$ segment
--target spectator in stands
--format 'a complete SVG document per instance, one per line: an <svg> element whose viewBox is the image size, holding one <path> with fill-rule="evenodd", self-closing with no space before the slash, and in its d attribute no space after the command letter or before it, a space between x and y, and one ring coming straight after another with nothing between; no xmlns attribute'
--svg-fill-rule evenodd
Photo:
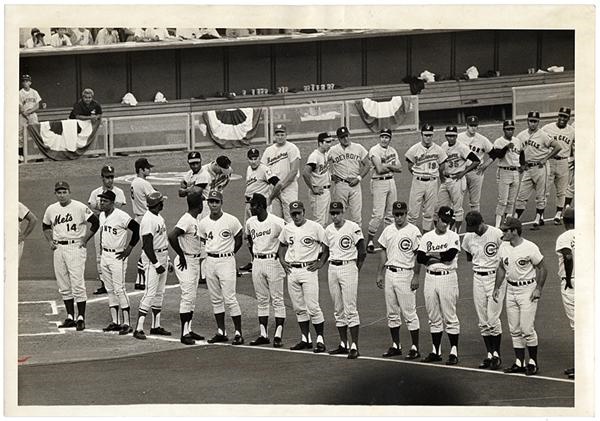
<svg viewBox="0 0 600 421"><path fill-rule="evenodd" d="M221 37L216 28L199 28L199 32L197 38L202 39L214 39L221 38Z"/></svg>
<svg viewBox="0 0 600 421"><path fill-rule="evenodd" d="M70 37L72 46L81 45L91 45L94 43L91 34L89 30L85 28L71 28L72 33Z"/></svg>
<svg viewBox="0 0 600 421"><path fill-rule="evenodd" d="M102 28L98 33L96 37L96 45L106 45L119 43L119 35L117 31L113 28Z"/></svg>
<svg viewBox="0 0 600 421"><path fill-rule="evenodd" d="M170 37L166 28L136 28L134 35L134 41L138 42L161 41L170 38Z"/></svg>
<svg viewBox="0 0 600 421"><path fill-rule="evenodd" d="M74 104L73 108L68 119L89 120L95 121L102 117L102 110L101 106L98 102L93 99L94 95L94 91L90 88L85 88L82 93L82 99Z"/></svg>
<svg viewBox="0 0 600 421"><path fill-rule="evenodd" d="M51 36L50 43L51 46L56 47L71 46L72 44L70 39L67 35L67 28L58 28L57 33L56 33Z"/></svg>
<svg viewBox="0 0 600 421"><path fill-rule="evenodd" d="M31 33L31 38L27 39L26 43L25 44L25 48L31 48L42 47L47 45L45 39L45 34L41 32L38 28L32 28Z"/></svg>
<svg viewBox="0 0 600 421"><path fill-rule="evenodd" d="M226 31L226 35L227 37L238 38L243 37L252 36L256 35L256 30L254 29L240 28L227 28Z"/></svg>
<svg viewBox="0 0 600 421"><path fill-rule="evenodd" d="M24 131L28 124L33 124L38 123L38 118L36 112L40 106L41 98L39 94L36 90L31 88L31 76L26 74L21 76L21 85L22 87L19 92L19 163L24 161L23 151L24 145Z"/></svg>
<svg viewBox="0 0 600 421"><path fill-rule="evenodd" d="M119 36L119 41L122 42L133 42L134 40L135 28L116 28L117 31Z"/></svg>

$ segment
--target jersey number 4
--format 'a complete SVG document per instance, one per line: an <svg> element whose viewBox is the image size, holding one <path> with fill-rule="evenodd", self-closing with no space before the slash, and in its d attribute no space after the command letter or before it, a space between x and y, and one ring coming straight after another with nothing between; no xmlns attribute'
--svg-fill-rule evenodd
<svg viewBox="0 0 600 421"><path fill-rule="evenodd" d="M207 238L211 240L213 240L214 236L213 238L213 234L211 230L207 235Z"/></svg>
<svg viewBox="0 0 600 421"><path fill-rule="evenodd" d="M77 225L75 224L67 224L66 228L68 233L70 231L76 232L77 230Z"/></svg>

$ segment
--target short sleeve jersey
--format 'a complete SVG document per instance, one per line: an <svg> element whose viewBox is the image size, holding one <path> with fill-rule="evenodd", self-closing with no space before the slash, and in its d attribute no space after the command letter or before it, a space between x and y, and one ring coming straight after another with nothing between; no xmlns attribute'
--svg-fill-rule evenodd
<svg viewBox="0 0 600 421"><path fill-rule="evenodd" d="M407 225L401 228L397 228L395 224L388 225L383 231L378 240L379 243L386 251L387 258L386 265L410 269L414 268L416 260L416 252L422 239L421 233L417 227L411 223L407 223Z"/></svg>
<svg viewBox="0 0 600 421"><path fill-rule="evenodd" d="M329 260L352 260L357 259L358 253L356 246L360 240L364 239L364 237L360 226L354 222L349 220L345 220L343 225L338 230L332 222L325 230L325 239L324 243L328 246L330 251Z"/></svg>
<svg viewBox="0 0 600 421"><path fill-rule="evenodd" d="M561 149L556 156L563 158L567 158L571 155L571 151L575 140L575 130L572 125L567 124L565 128L559 128L556 123L551 123L542 127L542 130L550 136L550 138L557 142L561 145Z"/></svg>
<svg viewBox="0 0 600 421"><path fill-rule="evenodd" d="M222 173L217 174L212 168L215 161L207 164L202 167L196 180L196 185L202 185L206 184L206 186L202 192L204 199L208 199L208 195L210 191L215 190L222 192L229 181L230 176Z"/></svg>
<svg viewBox="0 0 600 421"><path fill-rule="evenodd" d="M414 176L435 177L439 176L439 166L446 161L447 155L439 145L432 143L428 149L420 142L409 148L405 155L406 159L413 163L412 172Z"/></svg>
<svg viewBox="0 0 600 421"><path fill-rule="evenodd" d="M310 174L311 183L313 187L318 187L329 186L331 183L329 168L329 153L323 153L316 148L309 156L307 160L307 164L313 169Z"/></svg>
<svg viewBox="0 0 600 421"><path fill-rule="evenodd" d="M484 136L476 132L474 136L469 136L467 132L461 132L457 137L457 143L462 143L469 147L470 150L475 153L480 160L483 161L483 156L491 151L492 147L492 143Z"/></svg>
<svg viewBox="0 0 600 421"><path fill-rule="evenodd" d="M502 149L511 143L515 146L512 148L507 149L506 153L503 158L498 159L498 166L503 167L520 167L519 155L520 156L521 147L519 139L515 137L511 137L510 141L503 136L495 140L493 145L495 149Z"/></svg>
<svg viewBox="0 0 600 421"><path fill-rule="evenodd" d="M556 245L555 250L557 254L558 258L558 273L559 277L564 278L566 275L564 264L564 258L560 250L565 249L569 249L574 255L575 251L575 230L571 229L566 231L559 236L556 241ZM575 276L575 272L573 268L572 277L573 279Z"/></svg>
<svg viewBox="0 0 600 421"><path fill-rule="evenodd" d="M286 224L284 220L272 214L268 214L266 219L262 222L255 216L253 216L247 220L245 227L245 236L252 238L252 252L255 254L276 254L279 246L279 237L283 229Z"/></svg>
<svg viewBox="0 0 600 421"><path fill-rule="evenodd" d="M100 210L100 200L97 196L107 190L102 186L93 190L90 195L88 201L88 205L94 210ZM114 186L111 190L115 193L116 198L114 203L119 207L120 207L126 204L126 199L123 190L118 187Z"/></svg>
<svg viewBox="0 0 600 421"><path fill-rule="evenodd" d="M168 247L168 243L167 232L165 222L161 215L157 215L147 210L140 222L140 236L151 235L153 236L153 246L154 250L160 250Z"/></svg>
<svg viewBox="0 0 600 421"><path fill-rule="evenodd" d="M101 244L102 248L113 249L119 251L123 251L126 247L128 226L132 218L125 212L117 208L115 208L110 215L106 216L106 212L101 212L99 217L100 223L100 234L95 235L101 235Z"/></svg>
<svg viewBox="0 0 600 421"><path fill-rule="evenodd" d="M282 146L275 144L268 147L262 155L261 162L269 168L274 176L276 176L281 180L287 176L291 170L292 163L295 161L300 159L300 151L296 145L288 141ZM296 174L295 179L298 179L298 174Z"/></svg>
<svg viewBox="0 0 600 421"><path fill-rule="evenodd" d="M201 253L201 243L199 235L199 221L187 212L179 219L175 227L179 229L184 233L178 236L179 244L184 253L193 255Z"/></svg>
<svg viewBox="0 0 600 421"><path fill-rule="evenodd" d="M38 92L34 89L30 88L29 90L21 89L19 91L19 102L21 106L23 111L27 111L31 109L42 100Z"/></svg>
<svg viewBox="0 0 600 421"><path fill-rule="evenodd" d="M271 185L268 180L272 177L272 172L267 166L262 163L260 163L254 171L251 166L247 166L246 179L246 184L245 197L252 197L253 193L258 193L267 198L269 197L271 190Z"/></svg>
<svg viewBox="0 0 600 421"><path fill-rule="evenodd" d="M455 232L448 229L444 234L439 234L434 230L428 232L424 234L419 245L419 251L424 251L426 255L439 257L440 253L448 251L452 249L460 250L460 242L459 235ZM441 263L435 263L428 266L428 270L455 270L457 267L458 253L451 262Z"/></svg>
<svg viewBox="0 0 600 421"><path fill-rule="evenodd" d="M310 220L306 220L304 224L299 227L292 223L286 224L281 233L279 239L281 244L289 245L285 256L285 261L296 263L316 261L321 250L321 243L325 243L325 229L319 224Z"/></svg>
<svg viewBox="0 0 600 421"><path fill-rule="evenodd" d="M43 219L43 223L52 227L53 236L53 240L59 241L70 240L79 240L85 237L87 229L86 222L93 214L89 207L80 202L72 199L69 204L64 206L57 202L49 206L46 210Z"/></svg>
<svg viewBox="0 0 600 421"><path fill-rule="evenodd" d="M199 232L200 238L204 240L206 244L205 252L214 254L229 253L233 253L235 248L235 236L242 230L242 226L238 219L232 215L224 212L218 220L211 219L209 215L203 218L199 224Z"/></svg>
<svg viewBox="0 0 600 421"><path fill-rule="evenodd" d="M535 279L536 271L534 266L538 264L543 260L543 256L540 251L537 245L528 240L524 239L522 243L515 247L508 242L503 242L500 247L499 252L499 258L506 272L506 278L510 281L526 281Z"/></svg>
<svg viewBox="0 0 600 421"><path fill-rule="evenodd" d="M136 216L144 215L148 208L147 207L146 197L151 193L155 191L151 184L145 179L141 177L135 177L131 184L130 191L131 193L133 214Z"/></svg>
<svg viewBox="0 0 600 421"><path fill-rule="evenodd" d="M354 178L360 175L361 163L368 154L367 150L360 143L351 142L345 149L340 143L334 145L329 151L329 160L331 173L343 179Z"/></svg>
<svg viewBox="0 0 600 421"><path fill-rule="evenodd" d="M456 142L453 146L449 146L448 142L446 140L441 146L447 156L446 164L445 168L446 174L451 175L456 174L464 170L466 167L467 158L471 151L468 146L463 143Z"/></svg>
<svg viewBox="0 0 600 421"><path fill-rule="evenodd" d="M499 264L499 260L498 251L502 242L502 238L503 234L501 230L492 226L488 226L486 231L480 236L473 232L465 233L462 243L462 247L465 251L473 256L473 269L476 271L487 271L496 270Z"/></svg>
<svg viewBox="0 0 600 421"><path fill-rule="evenodd" d="M379 159L382 164L396 165L400 164L397 151L393 147L389 146L387 148L383 148L379 143L370 148L368 155L372 163L374 157L380 158ZM373 170L372 178L381 176L374 171Z"/></svg>
<svg viewBox="0 0 600 421"><path fill-rule="evenodd" d="M202 167L197 173L193 173L193 171L189 170L184 174L183 179L188 187L196 185L201 184L198 180L200 180L202 171Z"/></svg>
<svg viewBox="0 0 600 421"><path fill-rule="evenodd" d="M557 141L553 139L543 130L539 129L532 133L530 133L528 129L521 131L517 136L521 143L525 156L525 162L536 162L546 158Z"/></svg>

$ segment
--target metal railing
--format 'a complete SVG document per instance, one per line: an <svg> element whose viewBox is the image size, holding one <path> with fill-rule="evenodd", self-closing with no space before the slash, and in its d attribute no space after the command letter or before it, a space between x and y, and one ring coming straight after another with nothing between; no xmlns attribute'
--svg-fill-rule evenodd
<svg viewBox="0 0 600 421"><path fill-rule="evenodd" d="M556 116L560 107L570 107L574 115L575 113L575 93L574 82L565 82L567 83L543 84L530 86L512 87L513 97L513 120L519 120L526 119L528 112L533 110L539 111L541 117L551 117Z"/></svg>

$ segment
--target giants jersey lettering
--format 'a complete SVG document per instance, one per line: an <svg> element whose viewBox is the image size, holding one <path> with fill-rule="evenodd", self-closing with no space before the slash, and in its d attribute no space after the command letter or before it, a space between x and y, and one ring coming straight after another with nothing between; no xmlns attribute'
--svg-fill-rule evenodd
<svg viewBox="0 0 600 421"><path fill-rule="evenodd" d="M325 230L325 240L324 242L329 248L330 253L329 260L350 260L357 259L358 253L356 246L358 242L364 238L360 226L354 222L349 220L345 220L343 225L338 230L332 222Z"/></svg>
<svg viewBox="0 0 600 421"><path fill-rule="evenodd" d="M199 232L200 238L204 240L206 244L206 252L215 254L228 253L233 253L235 248L235 236L240 232L242 228L241 224L237 218L227 213L223 213L219 219L215 220L211 219L210 215L203 218L199 224Z"/></svg>
<svg viewBox="0 0 600 421"><path fill-rule="evenodd" d="M561 145L561 149L556 156L565 158L570 156L571 152L575 139L575 129L571 125L567 124L565 128L559 128L556 123L551 123L542 127L542 130L549 135L551 139L555 140L559 144Z"/></svg>
<svg viewBox="0 0 600 421"><path fill-rule="evenodd" d="M186 183L187 187L203 184L198 180L201 180L202 168L199 169L197 173L193 173L193 171L189 170L184 174L183 179ZM205 183L207 183L206 180Z"/></svg>
<svg viewBox="0 0 600 421"><path fill-rule="evenodd" d="M325 240L325 231L321 225L311 220L305 220L305 223L299 227L292 223L286 224L281 233L279 239L280 243L289 245L285 256L285 262L309 262L317 260L321 249L321 245Z"/></svg>
<svg viewBox="0 0 600 421"><path fill-rule="evenodd" d="M501 244L498 254L501 262L506 272L506 278L511 281L526 281L535 279L536 275L536 271L534 266L539 264L543 260L543 256L540 251L537 245L525 239L524 238L522 243L515 247L506 241Z"/></svg>
<svg viewBox="0 0 600 421"><path fill-rule="evenodd" d="M465 144L457 142L452 146L449 146L447 141L442 144L441 148L446 153L447 157L445 168L445 174L450 175L458 173L464 170L466 167L467 158L471 151Z"/></svg>
<svg viewBox="0 0 600 421"><path fill-rule="evenodd" d="M131 189L132 206L133 214L136 216L144 215L148 208L147 209L146 196L155 191L151 184L145 179L141 177L137 177L132 181L130 191Z"/></svg>
<svg viewBox="0 0 600 421"><path fill-rule="evenodd" d="M270 168L271 172L281 180L287 176L291 170L292 163L299 159L300 159L300 152L297 146L287 141L286 141L284 145L274 144L268 147L262 155L261 162ZM298 179L298 174L296 172L295 179Z"/></svg>
<svg viewBox="0 0 600 421"><path fill-rule="evenodd" d="M271 186L268 181L272 176L272 171L265 165L260 162L258 166L254 171L251 166L247 166L245 197L251 197L255 193L259 193L267 198L270 196Z"/></svg>
<svg viewBox="0 0 600 421"><path fill-rule="evenodd" d="M383 231L378 240L379 243L386 251L387 256L386 265L409 269L415 267L416 257L416 252L422 239L421 233L417 227L411 223L407 223L405 227L401 228L397 228L395 224L388 225Z"/></svg>
<svg viewBox="0 0 600 421"><path fill-rule="evenodd" d="M501 230L489 225L484 234L480 236L473 232L466 233L463 239L462 246L465 251L473 256L473 269L476 271L488 271L497 269L499 262L498 250L502 242L502 236L503 234Z"/></svg>
<svg viewBox="0 0 600 421"><path fill-rule="evenodd" d="M414 176L437 177L439 174L438 166L446 161L447 155L439 145L432 143L428 149L420 142L409 148L405 155L408 160L413 163L412 172Z"/></svg>
<svg viewBox="0 0 600 421"><path fill-rule="evenodd" d="M311 182L312 186L317 187L329 186L331 183L330 179L329 166L329 157L328 152L324 154L317 149L312 152L309 156L307 160L307 164L311 165L314 169L310 174Z"/></svg>
<svg viewBox="0 0 600 421"><path fill-rule="evenodd" d="M168 243L166 226L163 217L160 215L156 215L149 211L147 211L143 216L140 223L140 236L149 235L149 234L153 236L153 248L156 250L167 248Z"/></svg>
<svg viewBox="0 0 600 421"><path fill-rule="evenodd" d="M387 148L383 148L380 144L376 144L369 151L369 157L372 163L374 157L378 157L382 164L397 165L399 164L398 156L397 152L393 147L389 146ZM374 171L372 174L372 177L377 177L381 176Z"/></svg>
<svg viewBox="0 0 600 421"><path fill-rule="evenodd" d="M92 191L90 195L88 200L88 204L92 209L96 210L100 210L100 200L97 196L107 190L109 190L102 186ZM118 187L114 186L111 190L115 193L116 198L115 200L115 204L118 208L126 204L126 199L123 190Z"/></svg>
<svg viewBox="0 0 600 421"><path fill-rule="evenodd" d="M532 133L530 133L528 129L521 131L517 136L521 143L522 148L524 152L526 162L537 162L547 157L553 147L558 142L553 139L551 139L547 133L539 129Z"/></svg>
<svg viewBox="0 0 600 421"><path fill-rule="evenodd" d="M51 205L46 209L43 219L43 223L52 227L53 236L53 240L59 241L70 240L77 240L81 239L86 235L87 227L86 222L93 214L89 207L80 202L72 199L69 204L65 206L61 206L58 202Z"/></svg>
<svg viewBox="0 0 600 421"><path fill-rule="evenodd" d="M126 247L128 225L132 219L128 214L118 208L114 208L113 212L107 217L105 212L101 212L99 217L100 223L99 233L95 234L101 236L101 244L102 248L113 249L119 251L123 251Z"/></svg>
<svg viewBox="0 0 600 421"><path fill-rule="evenodd" d="M507 167L519 167L520 165L519 157L521 149L521 147L519 139L515 137L511 137L510 141L502 136L495 140L493 146L496 149L502 149L510 143L514 145L512 148L508 148L506 153L503 157L498 160L498 166Z"/></svg>
<svg viewBox="0 0 600 421"><path fill-rule="evenodd" d="M283 229L286 224L284 220L272 214L268 214L266 219L262 222L258 220L257 216L253 216L247 220L245 228L245 236L252 238L252 252L255 254L276 254L279 246L279 237Z"/></svg>
<svg viewBox="0 0 600 421"><path fill-rule="evenodd" d="M460 250L460 244L459 235L455 232L448 229L445 234L437 234L435 230L430 231L424 234L421 240L418 250L424 252L429 256L439 257L440 253L453 249ZM451 270L457 268L458 253L451 262L441 263L435 263L428 266L428 269L433 271L440 270Z"/></svg>
<svg viewBox="0 0 600 421"><path fill-rule="evenodd" d="M368 154L367 150L360 144L352 142L350 145L345 148L339 143L332 147L329 152L329 158L331 173L343 179L354 178L360 175L361 163Z"/></svg>
<svg viewBox="0 0 600 421"><path fill-rule="evenodd" d="M566 231L559 236L556 241L556 245L555 249L558 257L558 275L562 278L566 276L564 264L564 258L560 250L565 249L570 249L574 256L575 250L575 230L571 229ZM575 271L573 266L572 278L575 278Z"/></svg>
<svg viewBox="0 0 600 421"><path fill-rule="evenodd" d="M217 174L213 169L213 165L215 165L214 161L203 166L200 171L196 181L196 185L202 185L206 184L206 186L202 192L204 199L207 200L210 191L215 190L222 192L225 187L228 183L230 179L230 174L225 174L221 173Z"/></svg>
<svg viewBox="0 0 600 421"><path fill-rule="evenodd" d="M483 162L483 158L484 154L488 153L492 150L492 145L490 141L484 136L476 132L474 136L469 136L467 132L461 132L457 137L457 143L462 143L469 147L470 150L476 154L479 159Z"/></svg>
<svg viewBox="0 0 600 421"><path fill-rule="evenodd" d="M199 233L198 220L186 212L179 220L176 225L176 227L183 231L183 234L178 236L179 245L185 254L200 254L201 250L201 243Z"/></svg>

